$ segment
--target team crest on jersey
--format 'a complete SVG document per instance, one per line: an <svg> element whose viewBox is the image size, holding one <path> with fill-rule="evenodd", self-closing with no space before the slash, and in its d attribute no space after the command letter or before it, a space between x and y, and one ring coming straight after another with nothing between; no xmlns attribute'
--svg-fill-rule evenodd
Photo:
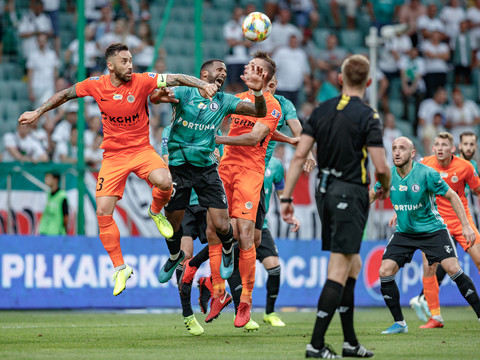
<svg viewBox="0 0 480 360"><path fill-rule="evenodd" d="M214 112L218 110L219 108L219 107L218 103L215 102L211 102L209 105L209 109Z"/></svg>
<svg viewBox="0 0 480 360"><path fill-rule="evenodd" d="M411 186L411 190L416 193L417 192L420 190L420 186L418 184L414 184Z"/></svg>
<svg viewBox="0 0 480 360"><path fill-rule="evenodd" d="M113 100L121 100L123 99L123 95L119 94L114 94L113 96Z"/></svg>
<svg viewBox="0 0 480 360"><path fill-rule="evenodd" d="M154 78L156 74L154 73L149 72L148 75L150 77Z"/></svg>
<svg viewBox="0 0 480 360"><path fill-rule="evenodd" d="M245 208L249 210L252 209L253 205L252 202L248 201L250 202L246 202L245 204Z"/></svg>
<svg viewBox="0 0 480 360"><path fill-rule="evenodd" d="M404 185L400 185L399 187L399 191L407 191L408 189L408 187Z"/></svg>
<svg viewBox="0 0 480 360"><path fill-rule="evenodd" d="M95 77L90 77L89 80L99 80L99 76Z"/></svg>
<svg viewBox="0 0 480 360"><path fill-rule="evenodd" d="M441 178L447 178L448 177L448 173L445 173L441 172L440 174Z"/></svg>
<svg viewBox="0 0 480 360"><path fill-rule="evenodd" d="M453 183L457 183L459 179L458 178L455 174L454 176L452 176L451 180Z"/></svg>
<svg viewBox="0 0 480 360"><path fill-rule="evenodd" d="M276 118L279 118L281 114L280 113L278 110L274 109L271 113L272 116Z"/></svg>
<svg viewBox="0 0 480 360"><path fill-rule="evenodd" d="M135 101L135 97L134 96L130 94L127 98L127 100L129 103L133 103Z"/></svg>

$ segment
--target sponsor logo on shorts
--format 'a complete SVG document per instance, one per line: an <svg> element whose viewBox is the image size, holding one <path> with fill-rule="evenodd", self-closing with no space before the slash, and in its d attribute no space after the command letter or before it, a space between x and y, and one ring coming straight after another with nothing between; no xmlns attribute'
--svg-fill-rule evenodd
<svg viewBox="0 0 480 360"><path fill-rule="evenodd" d="M133 95L129 95L127 98L127 100L129 103L133 103L135 101L135 97Z"/></svg>
<svg viewBox="0 0 480 360"><path fill-rule="evenodd" d="M252 209L253 205L252 202L249 201L245 203L245 208L249 210Z"/></svg>
<svg viewBox="0 0 480 360"><path fill-rule="evenodd" d="M411 186L411 190L416 193L420 190L420 186L418 184L414 184Z"/></svg>
<svg viewBox="0 0 480 360"><path fill-rule="evenodd" d="M408 189L408 187L404 185L400 185L399 187L399 191L407 191Z"/></svg>
<svg viewBox="0 0 480 360"><path fill-rule="evenodd" d="M225 204L227 204L227 202L226 195L222 195L222 199Z"/></svg>
<svg viewBox="0 0 480 360"><path fill-rule="evenodd" d="M211 102L209 105L209 109L213 112L216 112L219 108L219 104L215 102Z"/></svg>
<svg viewBox="0 0 480 360"><path fill-rule="evenodd" d="M121 100L123 99L123 95L119 94L114 94L113 96L113 100Z"/></svg>
<svg viewBox="0 0 480 360"><path fill-rule="evenodd" d="M454 176L452 176L451 180L453 183L457 183L459 179L458 178L455 174Z"/></svg>
<svg viewBox="0 0 480 360"><path fill-rule="evenodd" d="M446 252L450 254L453 250L451 246L449 245L445 245L444 247Z"/></svg>
<svg viewBox="0 0 480 360"><path fill-rule="evenodd" d="M344 202L341 202L337 204L337 209L344 210L348 207L348 203Z"/></svg>
<svg viewBox="0 0 480 360"><path fill-rule="evenodd" d="M328 316L328 313L324 311L320 310L319 310L317 314L317 317L322 318L324 318Z"/></svg>

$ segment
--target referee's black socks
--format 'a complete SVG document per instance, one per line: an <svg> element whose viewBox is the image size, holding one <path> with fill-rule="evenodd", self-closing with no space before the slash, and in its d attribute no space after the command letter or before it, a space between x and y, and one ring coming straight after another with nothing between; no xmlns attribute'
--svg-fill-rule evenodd
<svg viewBox="0 0 480 360"><path fill-rule="evenodd" d="M354 290L357 279L349 277L344 288L342 300L341 301L338 310L340 314L341 321L344 337L344 342L348 343L352 346L358 346L358 341L354 329Z"/></svg>
<svg viewBox="0 0 480 360"><path fill-rule="evenodd" d="M401 309L400 302L400 296L398 287L395 281L395 275L391 275L393 276L380 277L381 285L381 292L384 298L384 300L391 313L393 317L395 322L399 322L405 320Z"/></svg>
<svg viewBox="0 0 480 360"><path fill-rule="evenodd" d="M229 254L231 251L233 243L233 229L231 224L229 224L229 229L227 233L228 234L222 234L217 231L216 233L218 237L222 243L223 247L222 249L225 254Z"/></svg>
<svg viewBox="0 0 480 360"><path fill-rule="evenodd" d="M324 286L318 302L318 310L314 330L312 335L311 344L315 349L322 349L324 346L324 337L328 327L334 314L342 299L343 287L340 283L327 279L327 280Z"/></svg>
<svg viewBox="0 0 480 360"><path fill-rule="evenodd" d="M457 284L458 288L462 295L471 306L475 312L478 318L480 319L480 300L474 284L470 278L465 274L461 268L456 274L449 276Z"/></svg>

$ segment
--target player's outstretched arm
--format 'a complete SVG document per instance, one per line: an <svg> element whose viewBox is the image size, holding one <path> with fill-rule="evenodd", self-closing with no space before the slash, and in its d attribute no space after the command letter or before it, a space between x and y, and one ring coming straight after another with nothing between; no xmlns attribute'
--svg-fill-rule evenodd
<svg viewBox="0 0 480 360"><path fill-rule="evenodd" d="M161 80L159 80L160 87L165 86L182 86L195 87L205 91L209 99L212 100L213 96L217 93L218 89L217 85L208 83L193 76L182 74L172 74L160 75L158 76L165 76L165 81L163 85Z"/></svg>
<svg viewBox="0 0 480 360"><path fill-rule="evenodd" d="M282 142L290 144L294 146L295 146L298 144L300 137L293 137L293 138L286 135L277 130L275 130L275 131L272 135L271 141Z"/></svg>
<svg viewBox="0 0 480 360"><path fill-rule="evenodd" d="M382 200L387 198L389 194L390 190L391 176L391 172L388 164L386 158L385 149L382 147L366 147L369 153L376 171L375 172L377 178L381 185L381 188L376 191L376 197Z"/></svg>
<svg viewBox="0 0 480 360"><path fill-rule="evenodd" d="M216 144L230 145L239 146L255 146L261 141L269 134L270 130L268 126L262 123L257 121L251 131L251 132L243 134L236 136L218 136L215 138Z"/></svg>
<svg viewBox="0 0 480 360"><path fill-rule="evenodd" d="M467 241L467 245L472 246L475 242L476 238L475 233L471 227L468 221L466 213L462 203L459 197L456 192L450 188L444 196L446 198L450 201L452 207L459 219L461 223L462 228L462 232Z"/></svg>
<svg viewBox="0 0 480 360"><path fill-rule="evenodd" d="M238 104L235 110L235 114L244 115L258 117L265 117L267 113L267 107L265 98L262 91L265 75L262 68L258 66L251 64L251 71L248 76L242 75L241 77L249 89L254 90L255 100L255 104L243 101Z"/></svg>
<svg viewBox="0 0 480 360"><path fill-rule="evenodd" d="M76 83L70 87L55 94L37 109L33 111L29 111L25 112L19 117L18 122L21 124L28 124L34 122L46 112L52 109L56 108L66 102L72 99L78 98L76 91Z"/></svg>

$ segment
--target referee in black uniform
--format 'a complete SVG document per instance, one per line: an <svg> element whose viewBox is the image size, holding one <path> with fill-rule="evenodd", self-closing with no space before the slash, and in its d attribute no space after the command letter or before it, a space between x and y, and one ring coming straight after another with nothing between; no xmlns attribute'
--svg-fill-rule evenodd
<svg viewBox="0 0 480 360"><path fill-rule="evenodd" d="M390 171L383 146L381 125L378 114L362 101L366 88L370 83L369 72L370 64L366 57L359 55L352 55L344 61L338 80L342 88L342 95L327 101L317 106L303 128L303 132L287 174L281 205L282 217L288 223L292 221L294 210L291 196L295 185L302 171L303 164L308 153L316 142L320 181L316 193L317 208L322 222L322 232L323 250L331 250L326 281L319 299L317 317L311 341L307 346L306 356L318 358L337 358L335 352L324 343L324 336L335 311L339 307L344 337L342 356L355 357L370 357L374 354L361 345L356 338L353 323L354 297L354 286L361 267L359 252L369 209L368 191L369 177L367 172L368 152L376 169L376 175L382 186L377 195L383 200L388 194L390 185Z"/></svg>

